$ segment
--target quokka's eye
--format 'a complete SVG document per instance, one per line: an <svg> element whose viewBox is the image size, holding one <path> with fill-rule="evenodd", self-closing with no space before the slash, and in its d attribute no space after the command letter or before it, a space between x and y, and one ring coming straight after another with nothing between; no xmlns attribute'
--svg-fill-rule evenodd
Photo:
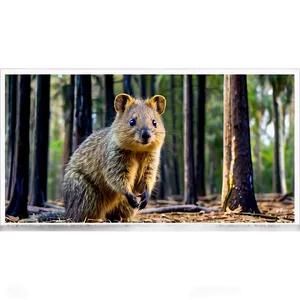
<svg viewBox="0 0 300 300"><path fill-rule="evenodd" d="M134 118L133 117L130 121L130 126L135 126L136 124L136 119Z"/></svg>
<svg viewBox="0 0 300 300"><path fill-rule="evenodd" d="M157 123L155 119L153 119L152 122L154 127L157 127Z"/></svg>

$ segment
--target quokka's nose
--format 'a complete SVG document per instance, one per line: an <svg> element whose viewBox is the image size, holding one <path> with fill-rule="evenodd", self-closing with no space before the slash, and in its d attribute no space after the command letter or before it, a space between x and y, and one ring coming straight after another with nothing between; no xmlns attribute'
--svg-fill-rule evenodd
<svg viewBox="0 0 300 300"><path fill-rule="evenodd" d="M146 141L147 140L151 137L151 134L149 129L142 129L141 134L142 139Z"/></svg>

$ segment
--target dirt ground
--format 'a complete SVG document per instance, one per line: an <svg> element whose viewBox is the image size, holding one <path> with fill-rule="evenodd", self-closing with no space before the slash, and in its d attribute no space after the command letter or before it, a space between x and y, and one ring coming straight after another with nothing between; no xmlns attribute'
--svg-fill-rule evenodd
<svg viewBox="0 0 300 300"><path fill-rule="evenodd" d="M294 223L294 204L271 203L265 202L258 202L258 204L261 214L266 216L251 216L228 212L213 212L205 213L201 212L195 213L188 213L178 212L158 214L138 214L133 222L136 223L192 223L196 222L207 223L276 223Z"/></svg>
<svg viewBox="0 0 300 300"><path fill-rule="evenodd" d="M215 197L210 196L201 200L199 200L197 204L205 208L215 210L210 212L180 212L158 213L148 213L138 212L134 219L130 222L135 223L192 223L196 222L207 223L294 223L294 197L287 197L282 201L282 195L270 194L261 194L257 196L257 201L261 214L252 215L236 212L224 212L220 210L220 198L217 194ZM63 211L63 203L49 200L47 208L27 207L30 212L30 217L26 219L20 220L17 218L6 216L6 222L29 223L43 222L44 223L63 223L68 222L67 220L55 218L55 214ZM152 201L151 200L146 209L167 207L173 205L180 206L181 201L177 201L170 199L172 200L162 200ZM40 221L36 218L42 214L48 214L53 212L54 218L46 220ZM99 223L103 223L103 220L89 220L86 222Z"/></svg>

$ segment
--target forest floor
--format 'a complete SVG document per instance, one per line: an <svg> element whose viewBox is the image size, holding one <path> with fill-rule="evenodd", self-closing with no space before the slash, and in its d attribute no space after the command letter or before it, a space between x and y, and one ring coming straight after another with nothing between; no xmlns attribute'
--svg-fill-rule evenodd
<svg viewBox="0 0 300 300"><path fill-rule="evenodd" d="M217 211L189 213L183 212L160 213L142 214L138 214L133 222L136 223L191 223L197 222L206 223L278 223L294 223L294 203L288 203L284 204L280 202L279 203L271 202L258 202L258 206L261 214L257 215L245 215L241 213ZM220 202L219 202L212 206L210 206L214 203L206 204L205 207L220 208Z"/></svg>
<svg viewBox="0 0 300 300"><path fill-rule="evenodd" d="M145 210L137 213L136 217L130 222L135 223L294 223L294 198L291 196L286 196L278 194L258 194L256 196L260 214L250 214L239 212L225 212L220 209L220 195L212 195L204 197L199 197L197 205L201 206L202 211L194 212L190 212L178 211L183 207L182 202L170 197L170 200L159 200L155 201L151 200ZM55 214L64 212L63 203L49 200L46 208L42 208L29 206L30 217L26 219L20 220L17 218L6 216L6 222L29 223L43 222L44 223L65 223L69 221L61 219L60 220L50 219L41 221L37 218L42 215L51 213ZM158 212L150 213L155 209L163 210L172 206L177 208L177 212ZM88 222L97 223L103 223L103 220L88 220Z"/></svg>

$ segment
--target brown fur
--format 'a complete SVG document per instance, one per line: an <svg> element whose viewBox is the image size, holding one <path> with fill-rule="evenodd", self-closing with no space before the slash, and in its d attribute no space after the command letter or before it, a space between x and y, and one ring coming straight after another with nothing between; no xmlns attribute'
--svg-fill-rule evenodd
<svg viewBox="0 0 300 300"><path fill-rule="evenodd" d="M109 127L92 134L86 139L74 153L67 165L62 188L62 193L66 208L66 216L76 222L81 222L91 219L129 220L133 217L135 210L129 204L125 194L129 193L136 196L141 195L147 188L150 195L156 180L160 157L160 152L165 136L165 131L161 116L164 112L166 103L165 98L158 95L146 100L137 100L126 94L120 94L115 99L114 103L117 114L113 124ZM148 144L142 144L141 132L142 128L149 128L151 135ZM136 126L130 126L131 118L136 118ZM152 122L154 118L157 123L156 129Z"/></svg>

